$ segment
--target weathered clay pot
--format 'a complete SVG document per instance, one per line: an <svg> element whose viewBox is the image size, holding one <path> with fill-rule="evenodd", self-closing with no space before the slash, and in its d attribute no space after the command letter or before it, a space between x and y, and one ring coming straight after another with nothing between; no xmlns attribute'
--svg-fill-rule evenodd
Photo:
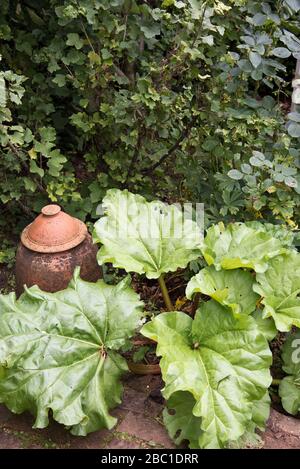
<svg viewBox="0 0 300 469"><path fill-rule="evenodd" d="M23 230L16 257L16 291L18 296L22 293L25 285L29 287L36 284L44 291L53 292L64 289L68 286L76 266L80 266L80 276L85 280L95 282L101 277L101 269L96 260L97 247L93 243L84 223L64 213L58 205L48 205L42 208L41 214L29 225Z"/></svg>

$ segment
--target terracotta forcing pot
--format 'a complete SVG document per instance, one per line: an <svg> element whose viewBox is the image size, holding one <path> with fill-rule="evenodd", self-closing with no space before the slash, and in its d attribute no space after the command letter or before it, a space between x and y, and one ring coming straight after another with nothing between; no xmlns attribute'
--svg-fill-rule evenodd
<svg viewBox="0 0 300 469"><path fill-rule="evenodd" d="M96 259L97 247L92 243L92 239L84 223L63 212L58 205L51 204L43 207L40 215L29 225L23 230L16 257L16 291L18 296L24 291L24 285L29 287L36 284L44 291L53 292L64 289L68 286L76 266L80 266L80 276L85 280L95 282L103 275Z"/></svg>

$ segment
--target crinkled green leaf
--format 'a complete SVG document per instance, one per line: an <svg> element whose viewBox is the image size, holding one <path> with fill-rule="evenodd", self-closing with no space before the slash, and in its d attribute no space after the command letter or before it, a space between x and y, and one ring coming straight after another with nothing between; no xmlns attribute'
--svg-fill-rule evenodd
<svg viewBox="0 0 300 469"><path fill-rule="evenodd" d="M233 449L254 448L259 448L263 447L263 442L260 436L256 433L256 429L264 430L265 428L266 422L269 417L270 411L270 398L268 390L265 395L259 400L253 403L253 412L251 421L249 421L246 427L246 430L242 436L238 440L231 442L229 442L228 447Z"/></svg>
<svg viewBox="0 0 300 469"><path fill-rule="evenodd" d="M221 447L241 437L246 430L247 424L252 418L254 402L262 398L271 382L269 367L271 363L271 354L266 339L259 331L253 318L245 315L236 318L225 308L212 300L200 306L193 321L187 314L179 312L163 313L144 326L141 333L158 342L157 354L162 357L160 364L165 385L163 396L168 399L177 391L189 391L196 401L192 411L194 416L201 418L201 433L198 442L199 446L205 448Z"/></svg>
<svg viewBox="0 0 300 469"><path fill-rule="evenodd" d="M189 441L189 448L194 449L199 448L199 439L203 431L201 428L201 417L197 417L192 413L196 402L192 394L186 391L179 391L172 394L167 403L167 407L164 409L163 416L164 423L170 436L178 446L185 441ZM240 438L234 441L229 441L226 447L235 449L244 448L259 448L264 445L260 437L256 432L256 429L264 430L266 422L269 416L270 410L270 398L267 391L261 400L254 401L252 418L246 426L246 430Z"/></svg>
<svg viewBox="0 0 300 469"><path fill-rule="evenodd" d="M189 281L186 290L186 295L190 300L194 293L199 292L209 296L221 304L230 307L235 314L243 313L244 314L251 314L255 309L259 296L252 290L254 279L250 272L244 271L240 269L228 271L223 270L217 271L214 266L210 266L203 269Z"/></svg>
<svg viewBox="0 0 300 469"><path fill-rule="evenodd" d="M268 260L273 257L285 251L280 241L266 232L262 231L258 231L240 223L234 223L229 225L225 228L222 222L217 225L214 225L208 229L207 234L204 240L204 245L202 249L203 256L209 265L214 264L217 270L224 269L234 269L242 267L253 269L257 272L264 272L268 267Z"/></svg>
<svg viewBox="0 0 300 469"><path fill-rule="evenodd" d="M292 247L295 236L295 233L287 228L286 225L281 224L275 225L271 223L263 223L256 221L252 221L250 222L246 222L245 225L257 231L264 231L273 237L279 239L282 245L288 247Z"/></svg>
<svg viewBox="0 0 300 469"><path fill-rule="evenodd" d="M270 396L268 391L266 391L265 395L260 399L254 402L252 417L252 420L256 427L260 429L260 430L264 430L265 426L270 414L270 402L271 404Z"/></svg>
<svg viewBox="0 0 300 469"><path fill-rule="evenodd" d="M104 244L98 252L98 263L110 262L116 267L122 268L129 272L145 273L148 278L158 278L162 273L176 270L180 267L186 267L188 263L201 255L202 235L195 221L184 219L184 214L174 205L166 205L159 201L148 202L141 196L132 194L126 190L122 191L111 188L103 200L103 205L105 209L105 216L95 223L94 241Z"/></svg>
<svg viewBox="0 0 300 469"><path fill-rule="evenodd" d="M263 297L262 303L264 305L263 318L273 317L277 328L280 332L289 331L293 325L300 327L300 254L296 252L292 251L283 256L278 256L270 261L268 270L264 273L257 274L256 278L257 282L253 287L255 291Z"/></svg>
<svg viewBox="0 0 300 469"><path fill-rule="evenodd" d="M48 415L51 410L55 420L71 428L72 434L85 435L102 427L111 428L117 420L109 414L109 410L120 402L122 390L120 377L127 368L126 361L116 352L125 345L139 323L142 313L142 304L137 295L128 285L127 278L115 286L106 285L101 279L96 284L86 282L80 279L77 270L68 288L56 293L46 293L35 287L28 289L17 301L14 294L0 296L0 362L4 369L4 377L0 382L0 399L12 412L19 413L29 410L36 418L34 428L45 428L48 424Z"/></svg>
<svg viewBox="0 0 300 469"><path fill-rule="evenodd" d="M300 410L300 330L295 334L290 334L285 343L282 350L283 370L289 375L282 380L279 387L279 394L282 400L282 404L285 410L295 416Z"/></svg>
<svg viewBox="0 0 300 469"><path fill-rule="evenodd" d="M255 320L258 327L260 331L265 337L268 341L270 341L274 339L277 334L277 329L273 318L271 317L267 318L263 318L263 314L261 310L259 309L258 309L252 313L252 316Z"/></svg>
<svg viewBox="0 0 300 469"><path fill-rule="evenodd" d="M193 409L196 403L195 399L191 393L186 391L179 391L172 394L167 402L166 407L163 412L163 417L164 423L170 436L178 446L184 441L189 441L189 447L195 449L200 447L198 442L200 437L203 432L201 429L201 417L198 417L193 414Z"/></svg>

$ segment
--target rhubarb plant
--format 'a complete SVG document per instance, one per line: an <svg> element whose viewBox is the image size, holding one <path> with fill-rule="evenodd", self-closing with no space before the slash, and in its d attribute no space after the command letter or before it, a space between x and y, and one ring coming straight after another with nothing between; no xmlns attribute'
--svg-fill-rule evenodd
<svg viewBox="0 0 300 469"><path fill-rule="evenodd" d="M299 262L300 256L291 246L292 236L281 238L279 229L274 226L265 226L256 222L247 224L235 223L226 227L220 223L209 228L204 239L180 237L174 242L172 236L164 237L161 233L170 216L176 219L174 226L183 228L183 222L174 206L165 207L158 202L147 203L143 198L124 191L112 190L104 200L105 214L96 224L94 240L102 243L98 259L100 263L111 262L114 266L145 275L149 278L159 278L168 311L156 316L141 329L142 334L157 342L157 352L165 385L163 392L167 406L164 412L164 421L170 435L178 445L187 439L191 448L206 448L239 447L259 441L256 429L263 429L269 414L270 404L268 389L272 380L270 372L272 356L268 343L276 336L277 330L289 331L293 325L298 327ZM162 275L183 267L198 256L200 251L208 265L201 270L189 282L186 289L186 297L195 302L195 318L173 308L165 284L161 282ZM140 203L141 209L121 210L122 217L117 216L121 202L135 205ZM146 236L151 218L158 236ZM122 228L129 225L131 235L123 234ZM153 209L155 216L146 219L144 215ZM281 384L281 390L290 383L290 377ZM117 235L111 231L117 226ZM188 227L193 228L191 220Z"/></svg>
<svg viewBox="0 0 300 469"><path fill-rule="evenodd" d="M264 306L263 317L271 317L274 319L276 326L279 331L287 332L294 326L300 327L300 299L299 295L300 291L300 254L292 251L283 256L278 256L270 260L268 270L263 273L257 274L256 278L257 282L254 287L254 290L263 297L262 302Z"/></svg>
<svg viewBox="0 0 300 469"><path fill-rule="evenodd" d="M192 219L184 219L182 211L175 205L167 205L159 201L147 202L144 197L133 194L126 190L110 189L103 201L103 207L105 211L105 216L95 223L94 241L103 244L98 253L98 260L100 264L108 262L129 272L136 272L140 274L146 274L147 278L152 279L158 278L166 272L174 271L181 267L185 267L191 261L199 257L201 253L202 239L200 229Z"/></svg>
<svg viewBox="0 0 300 469"><path fill-rule="evenodd" d="M0 402L4 403L11 411L18 414L27 410L35 416L34 428L43 428L48 425L50 410L56 421L71 429L73 435L84 435L103 427L112 428L117 421L108 411L121 402L122 388L120 378L127 369L126 360L118 353L125 346L139 324L143 313L143 305L138 296L129 286L129 278L125 279L115 286L107 285L101 280L94 284L80 280L78 268L68 288L56 293L45 293L35 286L28 288L17 301L14 294L0 296L0 361L2 369L2 378L0 382Z"/></svg>
<svg viewBox="0 0 300 469"><path fill-rule="evenodd" d="M147 202L145 198L125 190L111 189L103 200L104 216L96 222L93 239L102 245L98 253L98 261L100 265L109 262L115 267L124 269L128 272L135 272L146 275L148 279L159 279L167 307L172 307L163 277L164 273L186 267L189 262L200 257L203 238L200 230L195 221L186 217L176 205L167 205L159 201Z"/></svg>
<svg viewBox="0 0 300 469"><path fill-rule="evenodd" d="M203 269L191 279L186 288L186 295L190 300L195 293L199 293L209 296L219 303L232 309L233 313L238 314L249 314L253 312L259 299L259 295L253 291L253 287L254 279L250 272L238 269L225 271L226 270L217 271L214 266L210 266Z"/></svg>
<svg viewBox="0 0 300 469"><path fill-rule="evenodd" d="M183 415L178 427L187 438L188 432L187 427L190 423L190 418L196 417L198 422L196 443L194 441L196 434L192 437L192 447L213 448L223 447L231 440L236 440L242 436L253 416L254 404L265 397L267 390L271 383L270 366L272 362L272 356L265 338L259 331L255 322L251 317L244 315L237 319L225 308L212 299L199 307L194 319L181 312L173 312L161 314L143 327L142 334L158 342L157 354L162 357L160 363L165 387L163 391L164 398L168 399L176 393L184 391L190 393L193 399L188 412ZM175 419L178 420L176 401L168 405L175 410ZM167 426L173 426L173 418L169 415L166 421Z"/></svg>
<svg viewBox="0 0 300 469"><path fill-rule="evenodd" d="M285 251L280 239L275 238L265 231L252 228L241 223L234 223L225 228L222 222L209 228L206 235L202 251L204 257L208 265L214 264L216 270L225 269L247 268L259 272L265 272L268 268L268 260Z"/></svg>

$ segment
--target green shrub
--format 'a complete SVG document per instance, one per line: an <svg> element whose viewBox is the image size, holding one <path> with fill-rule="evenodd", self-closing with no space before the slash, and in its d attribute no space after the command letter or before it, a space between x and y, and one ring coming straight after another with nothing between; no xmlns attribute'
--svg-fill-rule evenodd
<svg viewBox="0 0 300 469"><path fill-rule="evenodd" d="M226 220L259 218L280 219L294 226L299 215L299 115L294 113L287 129L285 115L295 60L300 54L300 42L297 38L299 2L292 0L281 1L219 0L152 0L147 2L134 0L27 0L23 2L3 0L1 4L0 32L2 59L0 63L1 154L0 165L0 201L20 218L20 209L31 216L47 201L59 202L67 210L83 219L96 216L96 208L109 187L128 187L150 197L158 194L174 198L196 199L206 203L210 222L221 218Z"/></svg>

